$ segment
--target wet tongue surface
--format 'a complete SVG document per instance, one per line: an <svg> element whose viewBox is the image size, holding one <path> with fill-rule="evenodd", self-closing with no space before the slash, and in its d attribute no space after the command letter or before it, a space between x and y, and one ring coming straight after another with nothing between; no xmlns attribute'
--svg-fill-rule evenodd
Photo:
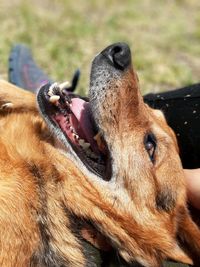
<svg viewBox="0 0 200 267"><path fill-rule="evenodd" d="M90 144L94 152L98 153L99 151L96 141L95 142L94 137L95 133L93 128L92 125L90 114L90 110L89 103L79 98L72 98L71 101L71 107L70 105L71 110L79 123L79 125L84 134L84 135L86 138L85 142L86 141Z"/></svg>

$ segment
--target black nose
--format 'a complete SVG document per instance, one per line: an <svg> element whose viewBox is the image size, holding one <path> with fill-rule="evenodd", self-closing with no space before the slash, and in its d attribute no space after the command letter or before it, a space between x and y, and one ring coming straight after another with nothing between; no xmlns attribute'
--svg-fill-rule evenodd
<svg viewBox="0 0 200 267"><path fill-rule="evenodd" d="M111 64L117 69L121 70L125 70L131 63L131 52L129 46L125 43L116 43L106 48L102 53L108 60L110 64Z"/></svg>

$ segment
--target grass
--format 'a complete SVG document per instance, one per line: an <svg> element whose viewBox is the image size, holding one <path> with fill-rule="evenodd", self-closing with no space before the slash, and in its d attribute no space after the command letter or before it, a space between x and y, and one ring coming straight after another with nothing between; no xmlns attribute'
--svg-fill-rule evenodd
<svg viewBox="0 0 200 267"><path fill-rule="evenodd" d="M12 44L21 42L30 46L37 61L50 76L57 80L69 79L76 68L80 68L82 72L81 82L78 89L80 93L87 93L91 60L100 50L111 43L118 41L125 41L130 45L133 52L133 61L140 77L141 87L143 93L167 90L200 81L200 2L196 0L173 0L169 1L161 0L92 0L78 0L74 1L60 0L34 0L30 1L20 0L0 0L0 7L1 34L0 51L0 73L6 78L8 56Z"/></svg>

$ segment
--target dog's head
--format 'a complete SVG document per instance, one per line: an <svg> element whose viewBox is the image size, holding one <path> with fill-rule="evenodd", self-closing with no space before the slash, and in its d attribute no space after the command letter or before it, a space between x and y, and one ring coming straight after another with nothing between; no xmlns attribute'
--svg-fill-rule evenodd
<svg viewBox="0 0 200 267"><path fill-rule="evenodd" d="M152 109L148 106L144 104L139 88L138 79L131 62L131 53L129 47L125 44L118 43L107 48L94 59L91 74L90 103L94 120L99 130L99 137L109 153L111 164L110 177L106 177L110 182L114 182L120 185L120 189L134 201L157 210L167 212L174 208L177 204L182 204L185 197L185 192L183 172L178 153L178 148L175 136L173 132L167 124L164 116L161 111Z"/></svg>
<svg viewBox="0 0 200 267"><path fill-rule="evenodd" d="M137 75L132 65L131 53L129 47L123 43L118 43L108 47L96 56L92 64L89 98L89 103L72 94L66 93L62 86L56 85L49 87L49 85L42 87L38 94L38 101L41 112L50 127L62 143L62 147L71 154L71 158L98 191L99 195L94 206L100 208L102 216L91 212L87 214L93 223L110 241L126 261L130 263L136 261L144 266L159 267L163 259L168 258L190 263L198 260L198 253L200 249L199 233L198 229L189 216L186 205L186 192L183 172L178 153L178 149L174 133L167 124L161 111L154 110L144 104L139 88ZM189 249L190 259L178 244L181 239L189 245L193 243ZM80 214L84 216L84 206Z"/></svg>

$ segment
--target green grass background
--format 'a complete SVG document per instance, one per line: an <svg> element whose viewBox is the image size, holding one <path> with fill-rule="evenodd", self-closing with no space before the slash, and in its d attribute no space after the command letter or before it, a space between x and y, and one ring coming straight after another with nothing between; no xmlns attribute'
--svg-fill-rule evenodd
<svg viewBox="0 0 200 267"><path fill-rule="evenodd" d="M71 1L63 0L0 0L0 73L6 78L8 57L12 44L20 42L27 44L32 50L35 58L41 67L54 79L62 81L70 78L76 67L81 69L82 75L78 90L82 93L87 93L89 81L90 64L95 54L111 43L118 41L124 41L129 44L133 53L133 61L139 75L142 92L146 93L151 91L156 92L183 86L200 80L200 0L194 0L75 0Z"/></svg>

